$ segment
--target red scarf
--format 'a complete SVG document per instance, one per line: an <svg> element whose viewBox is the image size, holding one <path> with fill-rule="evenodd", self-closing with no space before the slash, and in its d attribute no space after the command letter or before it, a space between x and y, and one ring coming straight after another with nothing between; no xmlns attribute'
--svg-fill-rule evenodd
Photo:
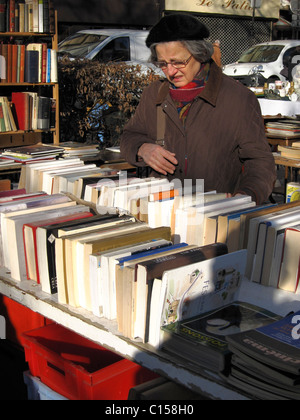
<svg viewBox="0 0 300 420"><path fill-rule="evenodd" d="M184 125L189 111L193 101L204 89L208 79L210 70L210 63L205 63L201 65L200 71L193 81L185 86L180 88L176 88L172 83L170 89L170 94L172 99L175 103L178 111L179 117Z"/></svg>

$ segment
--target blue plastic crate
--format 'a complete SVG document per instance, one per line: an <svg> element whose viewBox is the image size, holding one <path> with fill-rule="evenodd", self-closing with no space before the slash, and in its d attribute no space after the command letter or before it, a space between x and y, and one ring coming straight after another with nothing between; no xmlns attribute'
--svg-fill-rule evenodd
<svg viewBox="0 0 300 420"><path fill-rule="evenodd" d="M29 371L23 373L24 381L27 387L28 400L34 401L41 400L49 401L56 400L68 400L68 399L57 393L47 386L42 383L40 379L31 375Z"/></svg>

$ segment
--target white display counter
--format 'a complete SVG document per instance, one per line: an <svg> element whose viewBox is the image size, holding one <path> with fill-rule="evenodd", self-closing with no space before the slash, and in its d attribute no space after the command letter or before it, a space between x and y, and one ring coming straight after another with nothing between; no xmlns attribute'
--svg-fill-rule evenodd
<svg viewBox="0 0 300 420"><path fill-rule="evenodd" d="M283 116L296 117L294 116L300 115L300 101L295 102L289 101L273 100L261 98L258 99L261 109L263 117L264 116L276 116L280 114Z"/></svg>

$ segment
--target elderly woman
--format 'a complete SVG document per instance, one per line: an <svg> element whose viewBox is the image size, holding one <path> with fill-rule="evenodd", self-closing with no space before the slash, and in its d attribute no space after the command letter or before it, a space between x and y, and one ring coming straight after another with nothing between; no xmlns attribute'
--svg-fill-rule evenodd
<svg viewBox="0 0 300 420"><path fill-rule="evenodd" d="M146 42L151 51L151 61L164 72L166 79L155 82L145 89L135 114L125 127L121 140L121 153L126 160L136 166L150 166L156 176L166 176L170 179L192 179L195 185L198 178L203 179L206 192L212 190L233 195L242 194L251 195L258 204L267 200L272 190L276 177L274 160L265 136L264 126L258 101L253 93L240 84L226 76L211 58L213 53L213 45L204 40L209 37L209 30L194 16L183 14L174 14L162 18L158 24L152 28Z"/></svg>

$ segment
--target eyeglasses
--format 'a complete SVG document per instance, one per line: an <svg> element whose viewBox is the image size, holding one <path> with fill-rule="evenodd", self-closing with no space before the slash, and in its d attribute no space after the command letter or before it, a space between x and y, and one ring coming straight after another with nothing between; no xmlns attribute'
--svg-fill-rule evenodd
<svg viewBox="0 0 300 420"><path fill-rule="evenodd" d="M185 68L192 58L193 56L192 54L187 60L183 61L171 61L173 62L158 61L154 62L155 66L161 69L165 69L169 66L167 65L171 65L176 69L178 69Z"/></svg>

